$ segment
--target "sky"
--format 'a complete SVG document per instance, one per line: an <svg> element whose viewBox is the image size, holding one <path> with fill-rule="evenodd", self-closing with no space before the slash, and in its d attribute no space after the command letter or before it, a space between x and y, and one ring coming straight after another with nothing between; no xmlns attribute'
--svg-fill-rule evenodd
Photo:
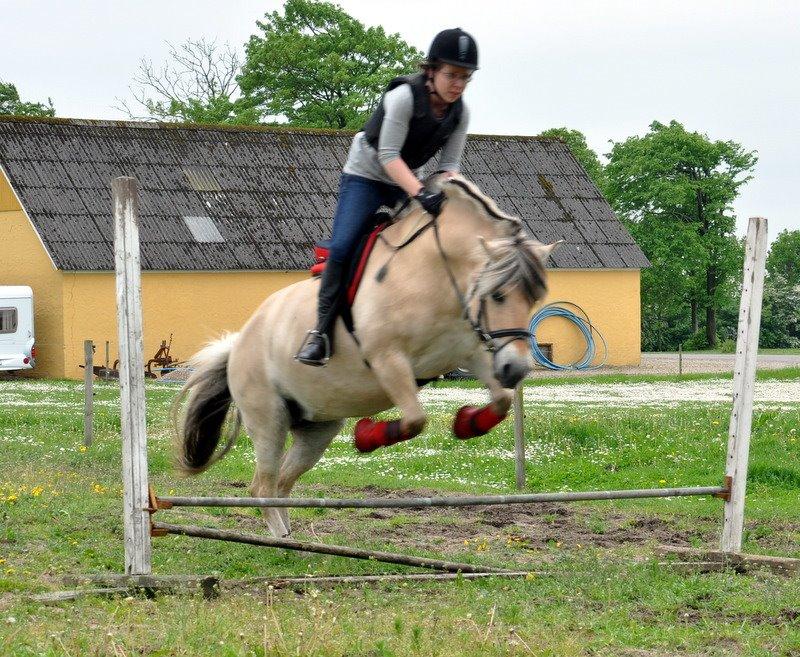
<svg viewBox="0 0 800 657"><path fill-rule="evenodd" d="M705 133L712 139L733 140L760 157L752 180L743 187L735 204L738 234L745 235L748 216L767 216L771 240L783 229L800 229L800 212L791 189L800 182L800 74L800 2L796 0L566 0L561 2L461 0L340 0L338 4L366 25L381 25L424 52L438 30L458 26L473 34L479 44L481 68L464 96L471 109L470 133L535 135L546 129L565 126L585 133L589 146L602 156L610 150L611 142L646 133L651 122L677 120L690 130ZM158 65L167 62L169 45L203 37L241 49L265 13L281 9L282 0L139 0L135 3L101 0L0 0L0 80L15 83L24 101L53 100L59 117L125 120L119 99L131 100L130 85L142 57Z"/></svg>

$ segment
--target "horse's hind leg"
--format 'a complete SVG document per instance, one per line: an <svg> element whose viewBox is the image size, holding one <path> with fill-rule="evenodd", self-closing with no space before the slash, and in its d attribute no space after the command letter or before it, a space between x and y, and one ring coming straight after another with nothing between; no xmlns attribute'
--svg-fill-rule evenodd
<svg viewBox="0 0 800 657"><path fill-rule="evenodd" d="M342 426L343 421L338 420L329 422L313 423L305 423L292 429L293 441L283 460L278 479L277 494L281 497L288 497L298 478L316 464ZM288 514L288 509L280 508L281 513L286 529L290 529Z"/></svg>
<svg viewBox="0 0 800 657"><path fill-rule="evenodd" d="M290 419L282 400L276 395L262 395L259 400L253 399L239 405L245 426L254 446L256 458L256 470L251 486L251 494L255 497L276 497L279 473ZM261 508L271 534L277 537L286 536L289 531L279 510L274 508Z"/></svg>

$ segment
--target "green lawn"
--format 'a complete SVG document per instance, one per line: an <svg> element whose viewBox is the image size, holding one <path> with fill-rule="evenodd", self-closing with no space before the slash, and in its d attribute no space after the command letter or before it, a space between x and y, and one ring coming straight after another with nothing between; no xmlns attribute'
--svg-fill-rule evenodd
<svg viewBox="0 0 800 657"><path fill-rule="evenodd" d="M367 510L298 510L292 515L296 537L537 571L531 579L354 586L296 592L258 587L227 592L219 600L207 601L197 594L92 598L47 607L27 600L28 594L64 588L60 578L68 574L121 572L123 562L121 509L118 389L111 384L96 384L96 440L92 449L82 450L82 386L76 382L0 381L0 655L631 655L795 655L800 653L800 580L766 573L682 575L659 565L652 548L661 543L715 548L721 523L721 502L710 498L684 498L487 509ZM717 485L723 474L730 405L716 402L621 408L595 404L535 402L526 405L527 475L530 490L569 490ZM350 443L351 422L296 490L298 495L373 496L406 492L514 493L513 426L509 420L485 437L461 443L449 435L455 402L430 406L429 428L415 440L367 455L355 454ZM760 407L754 415L744 551L800 557L800 402ZM153 563L157 574L216 574L224 578L318 574L404 572L401 567L177 537L154 538ZM177 480L171 472L168 407L176 388L152 383L147 387L150 470L154 487L162 494L245 495L253 468L252 448L245 436L224 460L196 479ZM195 509L164 513L161 519L263 532L256 512ZM531 386L598 385L704 381L721 376L637 377L615 375L531 382ZM759 379L778 383L800 381L800 369L759 373ZM473 382L439 383L436 391L473 387Z"/></svg>

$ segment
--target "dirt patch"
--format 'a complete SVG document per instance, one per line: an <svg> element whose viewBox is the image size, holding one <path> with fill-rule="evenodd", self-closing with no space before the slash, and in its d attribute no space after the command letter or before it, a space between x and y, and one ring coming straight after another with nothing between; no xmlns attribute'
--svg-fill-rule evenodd
<svg viewBox="0 0 800 657"><path fill-rule="evenodd" d="M658 514L633 508L620 511L600 504L564 503L538 503L540 504L454 507L432 507L416 509L335 509L289 510L294 539L422 554L458 560L470 555L490 565L538 568L555 559L564 551L594 549L612 552L623 551L628 560L632 552L647 560L657 545L715 548L719 540L720 522L719 517L691 518L672 513ZM429 488L389 490L374 486L355 488L308 485L297 487L295 497L341 497L403 499L413 497L461 496ZM760 553L790 554L800 533L800 522L763 523L748 521L745 526ZM265 522L256 509L229 509L223 517L235 519L235 527L244 533L266 533ZM231 525L223 521L218 510L195 508L177 511L189 523L209 526ZM237 494L238 483L231 482L217 494Z"/></svg>
<svg viewBox="0 0 800 657"><path fill-rule="evenodd" d="M297 539L364 546L368 545L390 550L436 554L449 558L463 558L465 554L475 554L483 561L523 566L541 564L555 557L560 550L641 546L648 550L658 544L689 546L693 544L715 545L719 529L717 520L687 523L679 517L659 517L635 512L605 511L597 507L575 504L546 503L531 505L471 506L454 508L317 510L291 513L293 537ZM328 489L315 485L296 492L297 496L382 497L387 498L432 497L443 495L442 491L424 489L389 491L373 486L355 489ZM265 531L263 519L251 510L231 510L241 531L260 533ZM184 517L199 524L218 524L218 517L202 509L180 511Z"/></svg>

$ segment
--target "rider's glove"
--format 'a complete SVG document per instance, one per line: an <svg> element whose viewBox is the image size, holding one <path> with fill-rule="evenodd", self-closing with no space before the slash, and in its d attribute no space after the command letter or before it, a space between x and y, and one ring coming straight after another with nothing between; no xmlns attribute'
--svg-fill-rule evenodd
<svg viewBox="0 0 800 657"><path fill-rule="evenodd" d="M414 199L418 201L427 212L436 217L440 214L445 197L444 192L432 192L424 188L414 196Z"/></svg>

